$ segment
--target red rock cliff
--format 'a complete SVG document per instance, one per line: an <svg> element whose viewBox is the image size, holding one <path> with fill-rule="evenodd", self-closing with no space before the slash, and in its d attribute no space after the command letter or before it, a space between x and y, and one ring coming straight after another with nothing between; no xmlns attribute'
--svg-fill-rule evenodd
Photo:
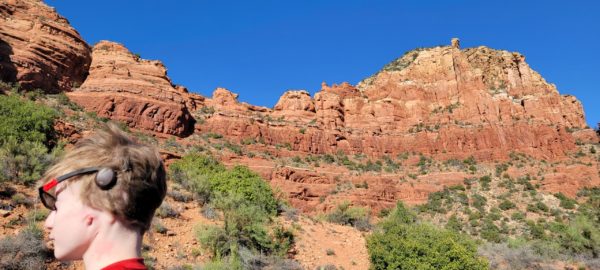
<svg viewBox="0 0 600 270"><path fill-rule="evenodd" d="M94 46L92 56L92 63L89 71L89 75L81 87L70 93L69 97L88 111L94 111L100 116L124 122L131 127L147 130L159 133L183 136L190 134L193 130L194 120L189 111L195 109L196 103L204 99L195 95L187 93L186 88L174 86L167 76L166 69L160 61L154 61L144 60L133 54L121 44L107 41L102 41Z"/></svg>
<svg viewBox="0 0 600 270"><path fill-rule="evenodd" d="M461 50L456 42L449 46L413 50L387 65L374 75L362 81L355 87L347 83L330 86L323 84L322 89L311 98L307 91L287 91L272 110L266 110L260 114L251 110L228 113L230 109L226 106L219 107L219 115L212 117L196 129L241 138L254 138L272 144L288 143L296 150L313 153L332 153L342 151L348 154L365 153L372 156L393 155L406 151L464 157L470 155L487 160L505 157L511 151L517 151L543 158L553 158L562 156L575 147L575 137L567 131L582 130L585 135L576 135L583 138L592 137L597 139L586 126L581 103L572 96L561 96L554 85L548 83L527 65L522 55L483 47Z"/></svg>
<svg viewBox="0 0 600 270"><path fill-rule="evenodd" d="M86 77L91 59L90 54L90 48L75 29L71 27L68 21L42 2L33 0L6 0L0 2L0 80L8 82L19 82L24 89L34 89L39 88L48 93L56 93L70 90L72 86L80 85Z"/></svg>

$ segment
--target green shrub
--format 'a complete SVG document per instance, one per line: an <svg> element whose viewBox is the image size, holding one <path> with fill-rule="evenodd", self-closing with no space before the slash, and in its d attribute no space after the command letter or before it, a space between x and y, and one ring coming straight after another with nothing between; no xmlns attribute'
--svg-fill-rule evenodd
<svg viewBox="0 0 600 270"><path fill-rule="evenodd" d="M322 159L325 163L330 164L334 163L335 162L335 158L331 155L330 154L326 154L322 156Z"/></svg>
<svg viewBox="0 0 600 270"><path fill-rule="evenodd" d="M425 204L421 206L421 209L428 212L436 213L445 213L448 211L447 210L444 206L444 201L447 200L451 200L449 189L445 188L441 191L433 192L428 195L428 202ZM447 202L447 204L451 204L451 202Z"/></svg>
<svg viewBox="0 0 600 270"><path fill-rule="evenodd" d="M517 221L523 220L525 217L524 213L517 211L518 212L514 212L511 216L511 219Z"/></svg>
<svg viewBox="0 0 600 270"><path fill-rule="evenodd" d="M482 238L488 241L498 243L502 241L503 239L501 235L500 230L493 222L492 220L486 218L483 223L480 234Z"/></svg>
<svg viewBox="0 0 600 270"><path fill-rule="evenodd" d="M169 174L170 178L181 184L187 189L195 193L201 204L209 202L215 193L231 193L240 194L251 203L260 207L271 215L276 214L277 206L277 201L274 196L271 188L261 177L244 166L237 166L229 170L213 158L201 154L193 153L183 157L182 159L171 164L169 168Z"/></svg>
<svg viewBox="0 0 600 270"><path fill-rule="evenodd" d="M503 210L507 210L515 208L517 206L514 203L508 200L505 200L501 202L498 207Z"/></svg>
<svg viewBox="0 0 600 270"><path fill-rule="evenodd" d="M55 147L55 151L48 153L48 149L41 142L31 141L25 141L19 142L13 137L9 137L0 148L0 181L5 180L12 180L18 183L29 185L40 179L43 173L46 169L53 161L55 157L59 154L61 149Z"/></svg>
<svg viewBox="0 0 600 270"><path fill-rule="evenodd" d="M200 107L200 112L204 114L209 114L211 115L215 113L215 111L214 107L210 106L212 107L205 106L201 108Z"/></svg>
<svg viewBox="0 0 600 270"><path fill-rule="evenodd" d="M445 228L452 231L459 232L461 231L462 227L463 226L461 221L457 218L456 213L449 218Z"/></svg>
<svg viewBox="0 0 600 270"><path fill-rule="evenodd" d="M154 218L151 225L154 231L161 234L166 234L168 230L164 225L160 219Z"/></svg>
<svg viewBox="0 0 600 270"><path fill-rule="evenodd" d="M33 201L25 196L25 195L21 193L17 193L11 196L11 202L16 205L23 205L26 207L30 207L33 205Z"/></svg>
<svg viewBox="0 0 600 270"><path fill-rule="evenodd" d="M0 145L5 144L8 139L12 137L19 143L26 141L45 143L54 138L54 131L53 127L54 121L58 116L57 112L50 108L31 101L21 99L18 95L13 95L5 96L0 94Z"/></svg>
<svg viewBox="0 0 600 270"><path fill-rule="evenodd" d="M539 223L535 223L535 222L531 220L527 220L526 222L529 232L530 238L533 239L545 239L546 235L544 227Z"/></svg>
<svg viewBox="0 0 600 270"><path fill-rule="evenodd" d="M367 245L372 269L487 269L488 263L483 258L479 258L476 254L477 250L475 243L466 236L446 230L436 228L432 225L424 223L416 223L412 221L410 212L404 208L399 211L394 211L390 218L383 221L381 228L367 238ZM401 220L408 221L408 223L395 222Z"/></svg>
<svg viewBox="0 0 600 270"><path fill-rule="evenodd" d="M224 226L207 225L199 227L196 232L197 238L203 245L207 249L212 253L213 258L223 258L229 256L235 260L239 260L239 252L241 248L246 248L264 254L275 254L282 255L290 248L293 242L293 234L281 227L275 227L271 233L267 229L267 224L269 220L269 214L262 209L259 205L254 205L240 194L231 193L223 194L219 192L211 203L216 208L223 212Z"/></svg>
<svg viewBox="0 0 600 270"><path fill-rule="evenodd" d="M361 182L363 183L356 183L355 186L357 188L361 188L368 189L369 187L368 183L365 181Z"/></svg>
<svg viewBox="0 0 600 270"><path fill-rule="evenodd" d="M483 208L487 203L487 199L481 195L477 194L474 194L472 197L473 202L472 203L474 207L480 211L480 212L484 210L484 208Z"/></svg>
<svg viewBox="0 0 600 270"><path fill-rule="evenodd" d="M272 264L279 261L267 256L280 257L287 253L293 242L294 237L292 232L280 226L271 226L271 219L277 214L279 202L277 201L271 188L260 176L244 166L237 166L231 169L226 168L213 158L196 153L192 153L173 163L169 169L169 175L174 181L178 182L186 189L193 192L203 205L203 214L210 218L223 217L223 227L211 225L201 227L196 231L197 237L205 249L210 250L215 265L226 262L223 266L227 269L244 269L254 263L263 263Z"/></svg>
<svg viewBox="0 0 600 270"><path fill-rule="evenodd" d="M227 148L237 155L239 156L243 155L243 152L241 146L232 143L228 141L226 141L224 145Z"/></svg>
<svg viewBox="0 0 600 270"><path fill-rule="evenodd" d="M535 206L536 206L537 209L543 212L547 212L549 211L549 207L547 205L540 201L538 201Z"/></svg>
<svg viewBox="0 0 600 270"><path fill-rule="evenodd" d="M600 228L586 216L579 214L574 219L569 222L568 226L565 226L563 233L559 234L560 241L560 245L566 250L572 254L577 255L581 255L592 258L598 258L600 255Z"/></svg>
<svg viewBox="0 0 600 270"><path fill-rule="evenodd" d="M411 210L406 207L402 201L398 201L395 208L392 209L385 220L380 224L385 230L388 226L392 226L395 224L411 224L417 222L417 215Z"/></svg>
<svg viewBox="0 0 600 270"><path fill-rule="evenodd" d="M569 198L565 195L564 194L559 192L553 195L560 200L560 205L562 208L569 209L574 209L577 202L573 199Z"/></svg>
<svg viewBox="0 0 600 270"><path fill-rule="evenodd" d="M257 174L253 172L248 168L244 166L235 166L234 168L214 174L209 177L209 181L213 192L230 193L240 194L252 204L261 207L266 212L271 215L277 214L277 201L274 196L271 187Z"/></svg>
<svg viewBox="0 0 600 270"><path fill-rule="evenodd" d="M344 225L349 225L357 228L357 229L365 231L370 229L369 212L367 208L361 207L354 207L350 206L350 202L346 201L339 204L332 212L327 215L327 220L330 222L339 224Z"/></svg>
<svg viewBox="0 0 600 270"><path fill-rule="evenodd" d="M487 175L485 176L480 177L479 181L481 185L482 190L489 190L490 186L489 185L491 181L491 177Z"/></svg>
<svg viewBox="0 0 600 270"><path fill-rule="evenodd" d="M26 218L27 221L32 224L42 221L46 219L50 213L48 209L44 208L40 208L42 209L36 209L28 212Z"/></svg>
<svg viewBox="0 0 600 270"><path fill-rule="evenodd" d="M219 139L223 138L223 135L217 133L213 133L212 132L208 133L205 135L206 137L215 139Z"/></svg>
<svg viewBox="0 0 600 270"><path fill-rule="evenodd" d="M16 95L4 96L0 94L0 181L9 180L13 180L18 183L26 184L30 184L39 179L47 167L53 160L54 156L59 154L61 147L57 148L55 152L50 153L46 145L52 145L54 138L54 132L53 127L54 119L58 116L57 112L47 107L34 102L22 99Z"/></svg>
<svg viewBox="0 0 600 270"><path fill-rule="evenodd" d="M208 179L210 176L226 170L226 168L216 160L214 158L196 153L192 153L175 162L169 166L169 177L176 182L180 183L184 188L194 193L200 204L204 204L208 202L212 194L212 188Z"/></svg>

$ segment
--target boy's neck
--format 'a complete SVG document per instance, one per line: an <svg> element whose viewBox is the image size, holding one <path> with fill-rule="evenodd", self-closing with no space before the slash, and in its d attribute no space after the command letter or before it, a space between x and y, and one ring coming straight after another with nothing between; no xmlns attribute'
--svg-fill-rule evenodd
<svg viewBox="0 0 600 270"><path fill-rule="evenodd" d="M115 222L111 224L104 224L97 234L87 250L83 256L83 260L86 270L99 270L113 263L128 259L137 258L141 257L142 236L139 230L132 229L125 226L119 222Z"/></svg>

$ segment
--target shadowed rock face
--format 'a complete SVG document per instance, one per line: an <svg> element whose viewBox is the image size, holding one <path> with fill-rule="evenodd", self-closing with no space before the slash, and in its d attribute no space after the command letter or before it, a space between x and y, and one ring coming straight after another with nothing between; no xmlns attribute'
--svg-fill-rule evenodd
<svg viewBox="0 0 600 270"><path fill-rule="evenodd" d="M194 120L189 111L195 109L197 101L203 100L188 93L185 88L173 86L166 73L166 69L161 62L141 59L130 52L122 44L106 41L101 41L93 47L92 62L87 80L79 88L68 94L71 99L89 111L94 111L100 116L124 122L131 127L147 130L159 133L181 136L189 135L193 130Z"/></svg>
<svg viewBox="0 0 600 270"><path fill-rule="evenodd" d="M56 93L70 90L72 86L80 85L86 77L91 59L89 47L76 30L69 25L68 21L42 2L31 0L8 0L0 2L0 76L3 81L18 82L24 88L29 90L38 88L43 90L47 93Z"/></svg>

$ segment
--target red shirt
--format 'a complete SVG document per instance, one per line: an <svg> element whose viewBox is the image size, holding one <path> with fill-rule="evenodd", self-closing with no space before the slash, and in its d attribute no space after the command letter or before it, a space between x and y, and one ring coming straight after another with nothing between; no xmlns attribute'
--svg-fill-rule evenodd
<svg viewBox="0 0 600 270"><path fill-rule="evenodd" d="M133 258L113 263L101 269L104 270L147 270L146 265L145 267L143 258Z"/></svg>

